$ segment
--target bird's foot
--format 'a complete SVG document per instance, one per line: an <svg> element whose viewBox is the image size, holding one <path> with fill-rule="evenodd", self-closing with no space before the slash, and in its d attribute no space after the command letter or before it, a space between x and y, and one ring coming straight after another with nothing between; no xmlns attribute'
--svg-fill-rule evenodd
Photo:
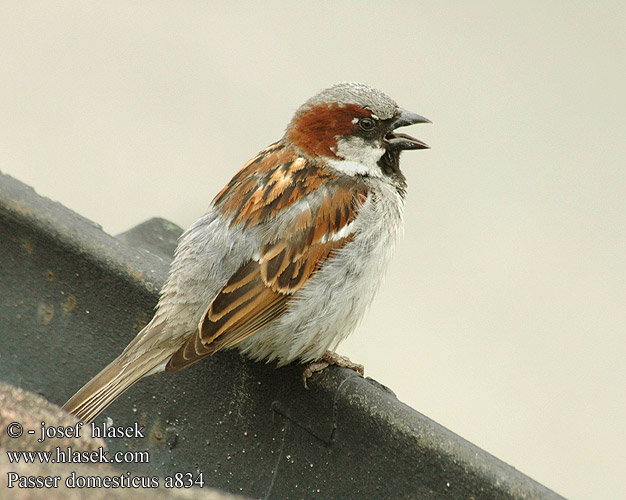
<svg viewBox="0 0 626 500"><path fill-rule="evenodd" d="M362 377L364 374L364 366L360 364L352 362L348 357L339 355L337 353L327 350L319 360L308 363L302 373L302 379L305 389L308 389L307 379L311 377L313 373L321 371L330 365L333 365L348 368L359 373Z"/></svg>

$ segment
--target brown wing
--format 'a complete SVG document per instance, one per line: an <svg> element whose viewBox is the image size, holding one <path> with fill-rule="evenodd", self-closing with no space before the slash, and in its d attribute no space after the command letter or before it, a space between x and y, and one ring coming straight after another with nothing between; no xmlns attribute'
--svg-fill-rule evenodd
<svg viewBox="0 0 626 500"><path fill-rule="evenodd" d="M260 153L242 168L215 198L214 205L231 219L231 226L238 224L253 226L274 217L277 211L287 207L303 197L313 192L325 183L337 179L336 174L326 167L312 162L298 155L291 147L285 146L283 142L276 142Z"/></svg>
<svg viewBox="0 0 626 500"><path fill-rule="evenodd" d="M319 268L321 264L335 252L351 241L353 236L348 226L355 218L359 207L366 197L366 189L356 191L338 183L325 183L326 188L319 203L309 203L284 231L285 237L262 245L258 260L249 261L233 274L211 303L203 316L198 328L185 344L171 358L166 369L171 372L181 369L216 351L231 347L258 331L285 312L293 295ZM258 185L252 196L242 200L243 207L249 207L250 199L257 196L272 203L288 190L294 192L288 184L293 184L293 177L276 198L269 196L278 182L268 187L267 183ZM262 214L265 208L245 208L249 217L255 213ZM237 218L242 213L241 205L233 209L233 217ZM305 186L300 197L313 192ZM243 219L235 223L247 223Z"/></svg>

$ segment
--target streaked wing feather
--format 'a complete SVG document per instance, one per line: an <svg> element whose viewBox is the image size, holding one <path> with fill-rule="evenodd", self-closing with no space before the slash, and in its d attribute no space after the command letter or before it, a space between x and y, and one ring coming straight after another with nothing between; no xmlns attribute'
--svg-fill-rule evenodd
<svg viewBox="0 0 626 500"><path fill-rule="evenodd" d="M198 328L188 340L173 356L166 367L167 371L175 371L219 350L232 347L264 327L287 311L293 296L317 271L323 262L354 238L349 226L367 195L366 186L348 185L327 169L311 164L289 152L279 144L270 147L245 166L216 198L214 203L231 221L231 225L242 224L248 227L268 222L278 216L278 211L306 196L318 198L304 204L300 213L295 214L282 235L261 244L258 260L247 261L235 272L209 305L200 322Z"/></svg>

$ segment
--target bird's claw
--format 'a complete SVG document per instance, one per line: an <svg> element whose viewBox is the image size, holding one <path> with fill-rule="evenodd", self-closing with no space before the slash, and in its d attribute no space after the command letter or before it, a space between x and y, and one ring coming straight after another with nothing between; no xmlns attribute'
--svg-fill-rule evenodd
<svg viewBox="0 0 626 500"><path fill-rule="evenodd" d="M307 379L311 377L315 373L323 370L330 365L333 365L348 368L359 373L362 377L364 374L364 366L360 364L352 362L348 357L339 355L337 353L327 350L319 360L308 363L305 367L302 373L302 381L305 389L308 389Z"/></svg>

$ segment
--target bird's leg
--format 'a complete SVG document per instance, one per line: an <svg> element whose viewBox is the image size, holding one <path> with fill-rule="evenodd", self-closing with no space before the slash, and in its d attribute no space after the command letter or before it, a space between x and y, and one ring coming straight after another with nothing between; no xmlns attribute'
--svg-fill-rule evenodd
<svg viewBox="0 0 626 500"><path fill-rule="evenodd" d="M322 360L328 364L348 368L359 373L362 377L364 374L364 366L360 364L352 362L348 357L340 355L332 351L326 351L322 357Z"/></svg>
<svg viewBox="0 0 626 500"><path fill-rule="evenodd" d="M305 389L308 389L307 380L309 378L315 373L323 370L330 365L333 365L348 368L359 373L362 377L364 374L364 367L363 365L352 362L348 357L339 355L332 351L326 351L319 360L308 363L302 373L302 379Z"/></svg>

